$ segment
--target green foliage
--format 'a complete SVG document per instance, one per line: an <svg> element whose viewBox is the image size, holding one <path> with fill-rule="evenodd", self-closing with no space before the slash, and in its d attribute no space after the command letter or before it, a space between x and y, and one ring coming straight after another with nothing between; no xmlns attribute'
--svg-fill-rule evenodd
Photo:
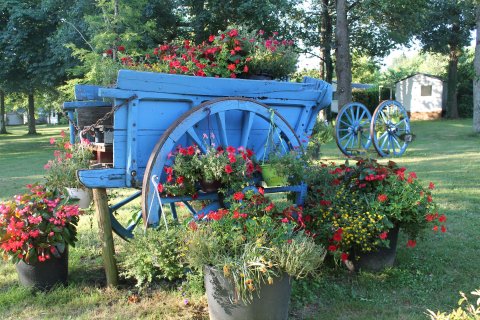
<svg viewBox="0 0 480 320"><path fill-rule="evenodd" d="M88 148L88 144L85 140L80 143L70 144L69 141L69 137L62 130L60 138L57 139L51 138L50 143L56 145L57 150L54 151L55 160L49 160L44 167L47 170L45 174L46 184L49 190L54 190L65 194L65 188L83 188L83 186L77 178L76 174L77 170L86 169L90 167L90 161L93 157L93 152Z"/></svg>
<svg viewBox="0 0 480 320"><path fill-rule="evenodd" d="M378 92L379 88L375 86L370 88L364 90L360 90L358 89L352 90L352 99L354 102L358 102L363 104L369 110L372 115L379 102L378 99Z"/></svg>
<svg viewBox="0 0 480 320"><path fill-rule="evenodd" d="M330 122L317 118L316 122L312 131L312 134L309 141L307 149L307 154L314 159L318 159L320 155L320 151L321 145L328 143L334 139L335 132L334 123Z"/></svg>
<svg viewBox="0 0 480 320"><path fill-rule="evenodd" d="M476 301L476 305L469 302L468 297L462 292L460 292L461 298L458 302L459 307L455 310L453 310L449 313L443 312L438 312L436 313L431 310L428 310L429 315L432 320L480 320L480 289L471 292L471 294L478 297Z"/></svg>
<svg viewBox="0 0 480 320"><path fill-rule="evenodd" d="M474 50L468 50L459 58L458 73L458 108L459 116L465 118L469 118L473 117L473 88L472 84L475 76L474 65L473 67L474 55Z"/></svg>
<svg viewBox="0 0 480 320"><path fill-rule="evenodd" d="M366 84L377 83L380 77L380 67L379 63L372 58L368 56L364 55L360 55L357 50L353 50L352 59L352 82L362 83Z"/></svg>
<svg viewBox="0 0 480 320"><path fill-rule="evenodd" d="M158 279L174 280L184 278L187 268L184 257L186 248L183 242L183 236L182 227L170 223L168 231L163 228L153 229L149 229L143 234L137 234L133 239L126 243L120 257L120 265L122 269L121 275L127 278L136 279L136 287L143 287Z"/></svg>

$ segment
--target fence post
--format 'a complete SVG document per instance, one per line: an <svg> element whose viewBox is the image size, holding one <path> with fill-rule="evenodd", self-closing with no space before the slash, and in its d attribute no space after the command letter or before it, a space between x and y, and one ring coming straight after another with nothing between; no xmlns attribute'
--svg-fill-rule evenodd
<svg viewBox="0 0 480 320"><path fill-rule="evenodd" d="M110 215L108 205L107 193L105 188L93 188L93 194L96 210L97 219L99 230L99 234L102 246L102 253L107 281L107 286L114 287L118 285L118 272L114 254L115 254L114 247L113 238Z"/></svg>

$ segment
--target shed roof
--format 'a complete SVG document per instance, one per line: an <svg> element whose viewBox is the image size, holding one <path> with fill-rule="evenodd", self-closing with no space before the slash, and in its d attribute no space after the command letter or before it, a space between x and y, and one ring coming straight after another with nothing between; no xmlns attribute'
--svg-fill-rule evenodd
<svg viewBox="0 0 480 320"><path fill-rule="evenodd" d="M407 79L413 77L417 75L423 75L427 77L433 78L443 81L443 79L441 77L437 76L424 73L416 72L418 73L415 73L403 78L396 82L397 83Z"/></svg>

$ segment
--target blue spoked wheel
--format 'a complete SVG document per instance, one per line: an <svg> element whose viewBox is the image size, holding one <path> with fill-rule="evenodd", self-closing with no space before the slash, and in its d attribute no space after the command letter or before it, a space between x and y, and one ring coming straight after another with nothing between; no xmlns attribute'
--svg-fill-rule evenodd
<svg viewBox="0 0 480 320"><path fill-rule="evenodd" d="M380 156L385 157L401 156L405 151L408 145L412 140L409 118L405 109L398 101L392 100L387 100L380 103L373 114L371 125L371 137L376 150Z"/></svg>
<svg viewBox="0 0 480 320"><path fill-rule="evenodd" d="M339 148L345 155L350 156L360 155L366 153L371 144L371 140L369 132L371 120L371 115L367 108L361 103L354 102L345 105L337 115L335 127L336 138L336 142Z"/></svg>
<svg viewBox="0 0 480 320"><path fill-rule="evenodd" d="M265 105L251 99L243 98L221 98L204 103L184 114L166 130L157 143L152 152L145 171L142 189L142 204L143 220L146 225L155 225L164 219L162 205L170 204L172 210L173 218L177 219L175 208L175 203L183 202L193 215L214 210L220 207L217 193L206 193L198 192L198 198L194 199L185 196L175 197L161 197L160 202L155 189L155 183L164 183L166 179L165 167L173 164L174 158L167 155L174 153L179 146L198 145L202 151L206 151L203 139L204 135L208 137L214 136L216 145L239 147L244 147L254 151L257 158L262 160L268 138L268 134L272 118L275 130L273 143L284 145L280 149L283 153L293 149L300 148L301 144L295 132L283 117ZM200 211L196 211L195 201L203 201L209 199L209 204Z"/></svg>

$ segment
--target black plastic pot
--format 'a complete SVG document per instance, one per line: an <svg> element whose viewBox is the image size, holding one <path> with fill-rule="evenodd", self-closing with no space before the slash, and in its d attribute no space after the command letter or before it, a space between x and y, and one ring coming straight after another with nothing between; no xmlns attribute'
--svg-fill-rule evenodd
<svg viewBox="0 0 480 320"><path fill-rule="evenodd" d="M399 227L397 226L389 231L387 238L390 242L389 248L383 247L374 252L365 253L361 252L352 251L351 258L356 272L357 271L362 270L366 271L377 272L381 271L387 267L392 267L394 264L396 256L397 240L398 239Z"/></svg>
<svg viewBox="0 0 480 320"><path fill-rule="evenodd" d="M33 264L27 264L22 260L16 264L16 268L20 283L24 286L46 291L51 289L55 285L67 285L68 269L68 249L60 256L62 257L57 258L53 256L49 259L43 262L37 262Z"/></svg>
<svg viewBox="0 0 480 320"><path fill-rule="evenodd" d="M210 320L277 320L288 319L288 314L291 290L291 278L287 275L281 278L275 278L272 285L264 284L260 287L260 298L255 293L252 303L247 303L237 297L233 282L229 279L224 277L223 272L208 266L204 267L204 276L208 305Z"/></svg>

